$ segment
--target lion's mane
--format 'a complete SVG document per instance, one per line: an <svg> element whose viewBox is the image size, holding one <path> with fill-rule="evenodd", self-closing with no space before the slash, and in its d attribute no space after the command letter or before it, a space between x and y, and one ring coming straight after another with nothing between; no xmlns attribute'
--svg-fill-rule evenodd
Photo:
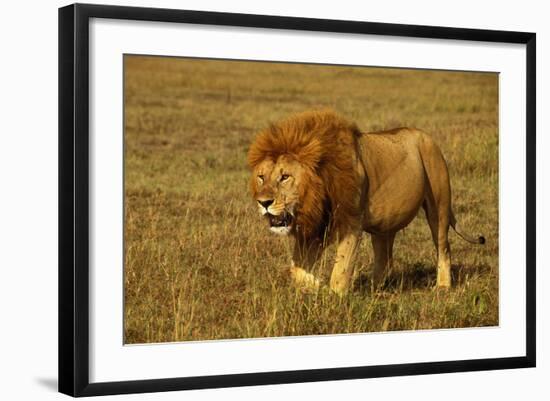
<svg viewBox="0 0 550 401"><path fill-rule="evenodd" d="M300 189L300 204L296 223L299 234L309 237L324 235L327 228L330 234L338 233L343 235L359 214L358 201L360 186L356 170L358 138L362 135L357 126L330 110L302 112L280 122L271 124L268 128L259 133L250 148L248 155L249 165L253 168L266 159L276 161L279 156L287 154L293 157L305 167L307 175ZM253 178L251 182L253 192L257 181Z"/></svg>

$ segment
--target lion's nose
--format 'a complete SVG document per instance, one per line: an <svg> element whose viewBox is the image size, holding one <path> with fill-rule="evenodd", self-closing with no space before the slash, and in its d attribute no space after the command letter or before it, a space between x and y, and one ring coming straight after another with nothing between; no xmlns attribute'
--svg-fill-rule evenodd
<svg viewBox="0 0 550 401"><path fill-rule="evenodd" d="M263 206L266 209L273 203L273 199L268 199L270 200L258 200L259 204Z"/></svg>

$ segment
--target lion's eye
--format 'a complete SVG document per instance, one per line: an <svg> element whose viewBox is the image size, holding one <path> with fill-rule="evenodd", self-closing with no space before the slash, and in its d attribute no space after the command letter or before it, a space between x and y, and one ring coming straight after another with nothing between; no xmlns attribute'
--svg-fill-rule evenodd
<svg viewBox="0 0 550 401"><path fill-rule="evenodd" d="M264 176L262 175L258 175L258 179L260 183L263 183L264 181Z"/></svg>
<svg viewBox="0 0 550 401"><path fill-rule="evenodd" d="M287 179L291 176L287 174L283 174L280 179L281 182L283 182L287 180Z"/></svg>

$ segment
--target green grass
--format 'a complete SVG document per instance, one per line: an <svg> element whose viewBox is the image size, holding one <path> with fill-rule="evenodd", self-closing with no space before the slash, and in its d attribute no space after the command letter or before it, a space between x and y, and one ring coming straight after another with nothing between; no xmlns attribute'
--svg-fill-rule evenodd
<svg viewBox="0 0 550 401"><path fill-rule="evenodd" d="M138 343L235 338L487 326L498 325L498 76L493 74L299 65L126 56L125 63L125 343ZM486 246L473 246L451 233L454 287L448 291L434 290L436 255L423 213L396 237L394 267L381 291L371 292L367 283L371 273L372 251L366 234L357 257L353 291L341 299L325 289L316 294L305 294L293 288L288 277L291 244L288 239L270 235L248 192L249 173L245 155L256 132L272 122L296 112L318 107L331 107L354 121L365 131L404 126L417 127L431 134L440 146L449 165L455 213L462 226L475 233L482 232L488 240Z"/></svg>

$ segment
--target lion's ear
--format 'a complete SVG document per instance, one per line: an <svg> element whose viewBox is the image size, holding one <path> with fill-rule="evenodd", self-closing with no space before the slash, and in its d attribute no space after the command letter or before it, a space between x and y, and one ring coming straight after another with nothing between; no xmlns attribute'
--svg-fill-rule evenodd
<svg viewBox="0 0 550 401"><path fill-rule="evenodd" d="M317 168L320 161L323 153L321 141L316 138L312 138L309 142L301 147L297 155L297 159L304 165L308 167L313 170Z"/></svg>

